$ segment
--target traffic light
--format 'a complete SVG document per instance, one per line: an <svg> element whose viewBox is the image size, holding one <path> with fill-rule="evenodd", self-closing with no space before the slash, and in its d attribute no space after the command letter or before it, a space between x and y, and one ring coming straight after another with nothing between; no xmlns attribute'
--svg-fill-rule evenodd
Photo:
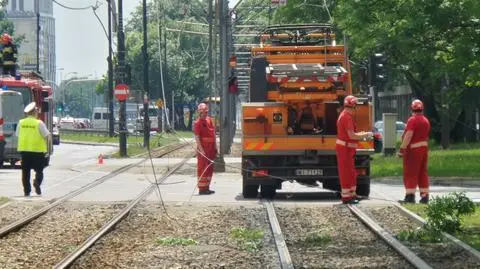
<svg viewBox="0 0 480 269"><path fill-rule="evenodd" d="M386 56L382 53L375 53L371 56L370 60L369 77L369 84L372 86L376 86L377 88L381 88L381 87L387 80L387 70L386 66L387 62Z"/></svg>
<svg viewBox="0 0 480 269"><path fill-rule="evenodd" d="M57 112L63 112L64 110L64 104L62 103L58 103L57 110Z"/></svg>

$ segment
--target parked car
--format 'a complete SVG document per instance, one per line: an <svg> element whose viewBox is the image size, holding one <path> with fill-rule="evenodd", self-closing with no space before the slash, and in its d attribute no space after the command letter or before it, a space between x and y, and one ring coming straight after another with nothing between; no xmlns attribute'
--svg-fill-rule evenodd
<svg viewBox="0 0 480 269"><path fill-rule="evenodd" d="M375 152L381 152L383 147L384 128L384 124L383 121L376 121L374 125L374 131L373 129L374 139L374 146ZM406 126L406 124L400 121L396 121L396 127L397 141L400 141Z"/></svg>

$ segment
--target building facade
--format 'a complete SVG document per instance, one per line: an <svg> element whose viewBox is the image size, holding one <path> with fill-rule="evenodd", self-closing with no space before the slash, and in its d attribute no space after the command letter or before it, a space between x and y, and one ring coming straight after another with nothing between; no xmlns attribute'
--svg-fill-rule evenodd
<svg viewBox="0 0 480 269"><path fill-rule="evenodd" d="M37 0L9 0L6 9L8 19L12 21L15 27L15 34L13 38L25 36L18 49L18 62L19 70L22 71L39 71L46 81L56 83L56 79L55 72L56 68L55 49L55 20L53 16L53 1ZM38 48L38 58L37 56L37 37L39 41ZM37 13L39 16L39 22L37 19ZM37 69L37 57L38 59L38 70ZM39 33L36 32L39 27Z"/></svg>

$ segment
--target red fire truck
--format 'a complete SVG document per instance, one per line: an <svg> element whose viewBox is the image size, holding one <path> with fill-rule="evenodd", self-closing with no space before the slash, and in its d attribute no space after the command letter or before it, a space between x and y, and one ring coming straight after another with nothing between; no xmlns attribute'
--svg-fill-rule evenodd
<svg viewBox="0 0 480 269"><path fill-rule="evenodd" d="M42 108L38 118L44 121L49 131L53 134L53 116L54 110L53 91L51 87L47 85L41 76L36 73L21 73L15 77L9 76L0 76L0 90L17 92L22 94L23 102L22 106L18 108L23 116L23 108L31 102L36 101L37 107ZM4 123L3 124L3 136L5 144L3 152L3 156L0 156L0 166L3 165L3 161L8 161L12 166L21 159L19 152L17 152L17 139L15 136L15 131L17 123L16 120L7 124L7 111L2 111ZM53 151L53 146L51 142L48 146L50 155Z"/></svg>

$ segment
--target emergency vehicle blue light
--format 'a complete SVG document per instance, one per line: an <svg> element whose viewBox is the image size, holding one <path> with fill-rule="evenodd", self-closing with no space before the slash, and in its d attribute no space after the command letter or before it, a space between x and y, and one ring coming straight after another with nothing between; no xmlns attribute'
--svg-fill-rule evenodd
<svg viewBox="0 0 480 269"><path fill-rule="evenodd" d="M2 88L2 90L8 90L8 86L7 85L3 85Z"/></svg>
<svg viewBox="0 0 480 269"><path fill-rule="evenodd" d="M20 80L21 78L21 76L19 72L17 72L15 76L15 80Z"/></svg>

